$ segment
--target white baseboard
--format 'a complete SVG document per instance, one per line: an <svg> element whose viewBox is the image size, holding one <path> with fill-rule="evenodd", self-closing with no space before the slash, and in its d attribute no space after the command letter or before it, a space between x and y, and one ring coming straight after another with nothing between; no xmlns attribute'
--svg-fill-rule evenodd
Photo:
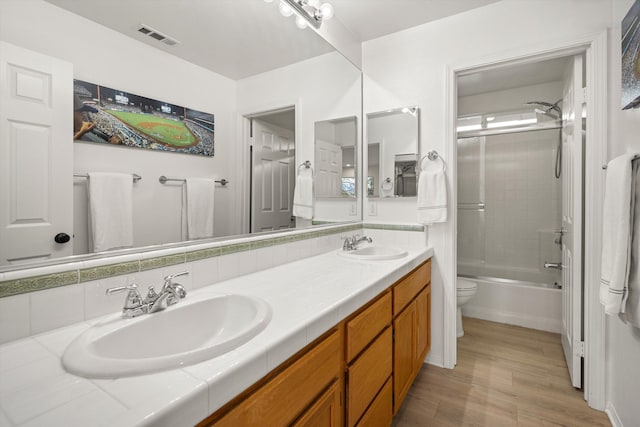
<svg viewBox="0 0 640 427"><path fill-rule="evenodd" d="M560 319L550 319L542 317L527 316L520 313L516 313L483 308L470 305L463 306L463 316L503 323L556 333L561 333L562 327Z"/></svg>
<svg viewBox="0 0 640 427"><path fill-rule="evenodd" d="M605 412L607 415L612 425L612 427L624 427L622 422L618 416L616 412L615 407L609 402L606 406Z"/></svg>
<svg viewBox="0 0 640 427"><path fill-rule="evenodd" d="M434 357L432 357L431 352L429 354L423 363L426 364L433 365L441 368L445 368L443 359Z"/></svg>

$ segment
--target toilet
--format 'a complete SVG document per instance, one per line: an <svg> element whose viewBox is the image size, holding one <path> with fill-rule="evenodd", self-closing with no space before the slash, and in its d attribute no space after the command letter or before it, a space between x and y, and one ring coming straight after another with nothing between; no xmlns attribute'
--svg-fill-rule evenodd
<svg viewBox="0 0 640 427"><path fill-rule="evenodd" d="M466 303L476 294L477 290L477 283L463 278L458 277L456 285L457 285L456 293L457 299L457 337L461 337L464 336L464 332L462 322L462 314L461 307Z"/></svg>

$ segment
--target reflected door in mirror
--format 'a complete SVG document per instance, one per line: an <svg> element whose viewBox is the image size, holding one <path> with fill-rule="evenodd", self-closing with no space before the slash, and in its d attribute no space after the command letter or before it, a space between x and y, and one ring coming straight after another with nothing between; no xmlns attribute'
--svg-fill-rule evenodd
<svg viewBox="0 0 640 427"><path fill-rule="evenodd" d="M73 233L72 167L73 163L72 127L67 111L71 111L73 67L69 63L6 43L0 42L0 94L2 107L0 111L0 197L2 204L0 216L0 265L41 260L72 255L72 243L67 238L55 240L55 236L62 233L69 235Z"/></svg>
<svg viewBox="0 0 640 427"><path fill-rule="evenodd" d="M292 224L292 211L295 171L294 172L295 148L294 131L267 122L268 116L261 119L253 119L252 122L254 139L252 161L252 212L251 231L256 232L291 228ZM295 114L292 109L291 114Z"/></svg>

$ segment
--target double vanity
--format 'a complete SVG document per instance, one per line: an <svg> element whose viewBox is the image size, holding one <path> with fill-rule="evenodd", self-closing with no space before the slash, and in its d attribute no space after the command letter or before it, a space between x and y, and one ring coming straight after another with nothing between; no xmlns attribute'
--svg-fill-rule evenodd
<svg viewBox="0 0 640 427"><path fill-rule="evenodd" d="M187 426L316 425L339 426L372 425L368 420L375 419L377 424L389 426L429 350L430 248L397 249L367 244L347 254L335 250L190 291L180 302L155 313L125 319L118 313L14 342L0 348L1 363L19 365L25 354L43 361L31 365L31 371L7 379L16 390L31 390L34 396L21 396L20 405L26 401L38 406L38 392L59 386L51 379L63 377L66 383L73 383L77 397L19 425L50 425Z"/></svg>

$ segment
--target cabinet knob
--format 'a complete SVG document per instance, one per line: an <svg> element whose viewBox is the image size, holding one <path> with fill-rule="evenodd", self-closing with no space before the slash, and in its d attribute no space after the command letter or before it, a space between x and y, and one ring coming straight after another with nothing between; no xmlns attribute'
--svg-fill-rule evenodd
<svg viewBox="0 0 640 427"><path fill-rule="evenodd" d="M70 237L68 234L64 233L59 233L55 235L54 240L57 243L62 244L66 243L70 241Z"/></svg>

